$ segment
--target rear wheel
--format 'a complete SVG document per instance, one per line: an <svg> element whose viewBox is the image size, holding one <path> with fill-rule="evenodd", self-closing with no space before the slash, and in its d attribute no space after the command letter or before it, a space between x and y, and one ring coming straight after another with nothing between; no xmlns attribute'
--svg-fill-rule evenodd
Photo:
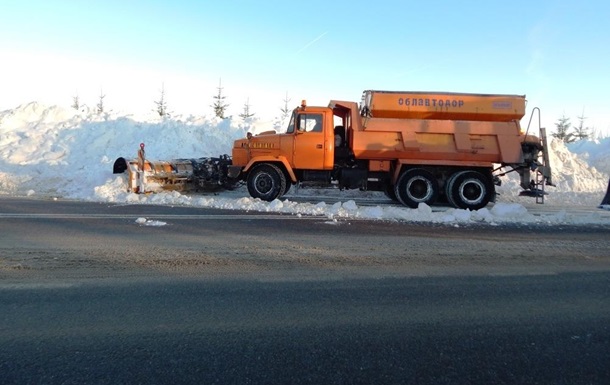
<svg viewBox="0 0 610 385"><path fill-rule="evenodd" d="M273 201L282 195L286 190L286 179L284 174L279 167L273 164L261 164L254 167L248 175L247 182L247 187L249 192L252 197L267 201Z"/></svg>
<svg viewBox="0 0 610 385"><path fill-rule="evenodd" d="M448 202L453 206L463 209L476 210L483 208L489 203L494 193L494 188L490 179L481 173L476 171L461 171L452 175L447 182L445 194L446 193Z"/></svg>
<svg viewBox="0 0 610 385"><path fill-rule="evenodd" d="M437 181L433 174L423 169L412 169L403 173L399 178L395 186L395 195L402 204L412 208L417 208L420 203L425 203L429 205L433 204L439 196L439 186Z"/></svg>

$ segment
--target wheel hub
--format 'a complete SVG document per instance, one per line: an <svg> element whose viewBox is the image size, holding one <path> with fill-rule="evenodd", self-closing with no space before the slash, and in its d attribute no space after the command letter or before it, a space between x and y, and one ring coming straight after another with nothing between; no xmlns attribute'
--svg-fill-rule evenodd
<svg viewBox="0 0 610 385"><path fill-rule="evenodd" d="M272 189L273 185L273 181L269 175L258 175L255 181L255 184L256 188L259 193L264 194L268 192Z"/></svg>
<svg viewBox="0 0 610 385"><path fill-rule="evenodd" d="M412 199L418 201L424 201L428 199L432 193L432 187L429 181L423 178L415 178L410 180L407 186L407 192Z"/></svg>
<svg viewBox="0 0 610 385"><path fill-rule="evenodd" d="M463 183L461 187L461 195L464 201L471 203L476 203L481 200L484 194L484 188L479 181L473 180L468 180Z"/></svg>

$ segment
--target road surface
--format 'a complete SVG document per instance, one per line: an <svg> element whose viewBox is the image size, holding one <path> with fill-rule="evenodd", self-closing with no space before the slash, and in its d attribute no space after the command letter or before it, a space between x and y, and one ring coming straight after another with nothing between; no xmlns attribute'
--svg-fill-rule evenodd
<svg viewBox="0 0 610 385"><path fill-rule="evenodd" d="M610 229L606 226L449 226L371 221L330 221L326 219L179 207L133 206L0 198L0 372L3 384L291 384L474 384L478 383L601 384L610 382ZM144 226L136 220L143 217L166 224L162 226Z"/></svg>

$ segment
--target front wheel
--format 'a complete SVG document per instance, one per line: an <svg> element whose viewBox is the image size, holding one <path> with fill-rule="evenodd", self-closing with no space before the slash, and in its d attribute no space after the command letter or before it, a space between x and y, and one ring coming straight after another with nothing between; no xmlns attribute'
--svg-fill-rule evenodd
<svg viewBox="0 0 610 385"><path fill-rule="evenodd" d="M286 177L287 180L285 189L281 194L280 196L283 196L289 192L291 188L292 184Z"/></svg>
<svg viewBox="0 0 610 385"><path fill-rule="evenodd" d="M284 174L279 167L273 164L260 164L253 168L248 175L247 180L247 187L250 194L253 198L258 198L265 201L273 201L282 195L286 190L286 179Z"/></svg>
<svg viewBox="0 0 610 385"><path fill-rule="evenodd" d="M417 208L420 203L424 203L430 205L434 203L438 197L439 193L439 185L433 174L423 169L416 169L418 168L405 171L399 178L395 186L395 194L399 201L406 206L413 208Z"/></svg>
<svg viewBox="0 0 610 385"><path fill-rule="evenodd" d="M490 178L477 171L461 171L452 175L447 182L445 192L449 203L454 206L462 209L477 210L486 206L492 198L494 193L494 188Z"/></svg>
<svg viewBox="0 0 610 385"><path fill-rule="evenodd" d="M387 182L383 189L384 194L390 199L394 202L396 202L400 203L396 195L394 186Z"/></svg>

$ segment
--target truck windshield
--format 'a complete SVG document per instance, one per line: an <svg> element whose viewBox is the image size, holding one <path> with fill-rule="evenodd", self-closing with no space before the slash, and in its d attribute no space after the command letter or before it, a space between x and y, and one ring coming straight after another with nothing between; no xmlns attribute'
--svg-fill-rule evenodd
<svg viewBox="0 0 610 385"><path fill-rule="evenodd" d="M286 130L286 133L293 133L294 131L295 121L295 117L296 113L293 113L291 117L290 121Z"/></svg>

